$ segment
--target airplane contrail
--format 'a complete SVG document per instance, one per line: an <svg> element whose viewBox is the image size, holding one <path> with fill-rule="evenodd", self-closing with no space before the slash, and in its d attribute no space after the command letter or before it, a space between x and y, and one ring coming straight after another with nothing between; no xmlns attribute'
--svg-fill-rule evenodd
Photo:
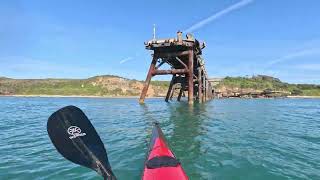
<svg viewBox="0 0 320 180"><path fill-rule="evenodd" d="M184 32L192 32L215 20L233 11L241 8L246 6L254 1L255 0L243 0L230 6L208 17L195 24L188 28L189 29L184 30Z"/></svg>
<svg viewBox="0 0 320 180"><path fill-rule="evenodd" d="M312 55L320 54L320 48L313 48L311 49L305 49L298 51L293 52L276 59L273 60L268 63L267 62L268 67L272 66L279 63L283 62L300 57L302 57Z"/></svg>
<svg viewBox="0 0 320 180"><path fill-rule="evenodd" d="M128 61L133 59L133 57L128 57L124 59L119 62L121 64L122 64Z"/></svg>

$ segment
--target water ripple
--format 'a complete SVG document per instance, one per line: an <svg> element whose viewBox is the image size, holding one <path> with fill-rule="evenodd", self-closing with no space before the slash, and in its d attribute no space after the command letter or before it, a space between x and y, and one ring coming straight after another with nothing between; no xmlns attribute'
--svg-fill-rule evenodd
<svg viewBox="0 0 320 180"><path fill-rule="evenodd" d="M197 104L191 108L184 102L165 103L162 99L148 99L146 105L139 105L136 99L64 98L24 98L0 97L0 104L0 179L101 179L93 171L70 163L58 154L51 143L46 131L46 122L51 113L64 106L72 104L82 108L88 116L97 130L106 146L112 168L119 179L140 179L140 177L151 132L152 122L159 121L171 147L182 163L190 179L289 179L320 179L320 124L320 100L312 99L288 99L272 100L268 99L250 100L231 99L210 101L204 104Z"/></svg>

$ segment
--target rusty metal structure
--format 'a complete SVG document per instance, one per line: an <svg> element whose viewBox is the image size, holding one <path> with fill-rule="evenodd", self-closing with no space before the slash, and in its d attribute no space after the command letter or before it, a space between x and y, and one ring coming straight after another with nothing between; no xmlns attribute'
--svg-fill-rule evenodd
<svg viewBox="0 0 320 180"><path fill-rule="evenodd" d="M151 40L145 43L145 49L153 51L152 60L139 101L141 103L143 103L147 93L150 82L152 77L158 75L165 75L172 74L172 79L169 86L165 100L167 101L171 100L176 91L178 91L178 95L177 99L179 102L187 90L188 98L188 103L192 105L195 99L200 103L204 102L213 98L211 83L208 80L208 76L205 67L204 59L202 57L202 50L205 46L205 43L201 43L194 38L192 34L187 34L185 39L182 38L182 32L179 31L176 38L164 39L155 39L155 37ZM160 67L165 64L169 65L170 69L164 70L160 69Z"/></svg>

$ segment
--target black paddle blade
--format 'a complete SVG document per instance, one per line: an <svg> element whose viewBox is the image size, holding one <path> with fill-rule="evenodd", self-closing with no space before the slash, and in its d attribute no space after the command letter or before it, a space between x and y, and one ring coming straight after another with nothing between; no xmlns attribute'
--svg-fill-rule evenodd
<svg viewBox="0 0 320 180"><path fill-rule="evenodd" d="M104 146L100 138L95 129L83 111L78 108L74 106L68 106L59 110L51 115L48 120L47 126L47 130L50 138L57 150L62 156L71 161L75 163L92 169L96 171L105 178L112 179L116 179L111 170L106 151Z"/></svg>

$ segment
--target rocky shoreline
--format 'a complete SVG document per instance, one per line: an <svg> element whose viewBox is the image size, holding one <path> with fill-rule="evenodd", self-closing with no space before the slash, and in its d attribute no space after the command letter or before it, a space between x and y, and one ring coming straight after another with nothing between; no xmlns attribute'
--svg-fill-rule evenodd
<svg viewBox="0 0 320 180"><path fill-rule="evenodd" d="M0 95L9 96L34 97L74 97L109 98L138 98L143 88L144 83L145 82L111 75L105 75L101 76L97 76L85 79L15 79L0 77ZM276 78L262 75L250 77L230 77L220 78L219 82L214 81L210 81L214 89L213 93L216 98L316 98L320 97L320 85L304 84L291 84L283 82ZM147 94L148 97L164 97L167 93L169 85L169 81L151 81Z"/></svg>
<svg viewBox="0 0 320 180"><path fill-rule="evenodd" d="M35 97L54 98L102 98L121 99L137 99L140 97L138 96L90 96L72 95L0 95L0 97ZM263 99L282 98L301 99L316 99L320 98L320 96L284 96L282 97L258 97L254 98L246 97L216 97L216 99L226 99L230 98L249 99ZM145 98L154 99L163 98L166 96L150 96L148 97Z"/></svg>

